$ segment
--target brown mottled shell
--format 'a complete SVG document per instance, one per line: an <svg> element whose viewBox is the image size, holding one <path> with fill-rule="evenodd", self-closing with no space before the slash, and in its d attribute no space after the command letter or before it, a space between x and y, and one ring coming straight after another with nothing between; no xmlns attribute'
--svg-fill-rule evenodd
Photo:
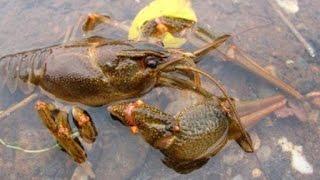
<svg viewBox="0 0 320 180"><path fill-rule="evenodd" d="M174 157L178 159L192 160L210 156L216 153L223 147L227 140L228 129L229 127L229 122L228 117L221 107L219 99L214 98L214 99L205 100L204 102L200 102L181 111L176 117L176 118L180 120L180 124L181 132L176 135L175 143L167 149L163 152L168 156Z"/></svg>

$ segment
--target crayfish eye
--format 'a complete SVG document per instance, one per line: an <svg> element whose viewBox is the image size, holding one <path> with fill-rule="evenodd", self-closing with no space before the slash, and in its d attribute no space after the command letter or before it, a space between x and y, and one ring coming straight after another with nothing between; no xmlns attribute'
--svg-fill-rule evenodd
<svg viewBox="0 0 320 180"><path fill-rule="evenodd" d="M146 66L152 69L155 69L157 67L158 63L158 59L155 57L147 57L145 60L145 62Z"/></svg>

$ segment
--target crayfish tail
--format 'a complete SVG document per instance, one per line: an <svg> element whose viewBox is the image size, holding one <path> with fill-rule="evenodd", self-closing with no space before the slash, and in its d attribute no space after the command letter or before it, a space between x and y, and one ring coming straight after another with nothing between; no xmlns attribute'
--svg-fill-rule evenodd
<svg viewBox="0 0 320 180"><path fill-rule="evenodd" d="M33 92L35 83L32 82L34 76L36 71L41 68L43 64L43 60L53 51L49 48L42 48L44 49L39 49L13 54L7 55L0 58L0 89L7 87L12 94L19 88L23 92L27 94Z"/></svg>

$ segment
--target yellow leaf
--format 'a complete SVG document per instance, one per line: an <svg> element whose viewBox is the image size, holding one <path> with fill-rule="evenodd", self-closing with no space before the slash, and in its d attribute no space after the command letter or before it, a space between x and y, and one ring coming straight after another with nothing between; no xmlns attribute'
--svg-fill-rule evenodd
<svg viewBox="0 0 320 180"><path fill-rule="evenodd" d="M147 21L163 16L167 16L183 18L197 22L197 18L195 13L192 8L190 0L154 0L154 1L140 11L134 19L130 28L128 38L132 40L138 40L140 33L140 29L143 24ZM162 40L165 46L168 47L178 47L185 43L186 41L185 39L181 38L177 38L173 36L169 33L167 33L163 40Z"/></svg>

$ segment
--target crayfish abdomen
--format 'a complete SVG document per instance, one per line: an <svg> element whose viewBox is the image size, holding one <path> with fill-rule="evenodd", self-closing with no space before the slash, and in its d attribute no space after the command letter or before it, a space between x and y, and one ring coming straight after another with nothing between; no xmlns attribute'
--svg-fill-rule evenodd
<svg viewBox="0 0 320 180"><path fill-rule="evenodd" d="M34 78L41 68L46 58L51 55L53 47L48 48L38 49L32 50L10 55L7 55L0 58L0 70L1 68L0 75L0 88L7 86L11 93L15 92L19 86L19 89L27 94L32 92L34 89Z"/></svg>

